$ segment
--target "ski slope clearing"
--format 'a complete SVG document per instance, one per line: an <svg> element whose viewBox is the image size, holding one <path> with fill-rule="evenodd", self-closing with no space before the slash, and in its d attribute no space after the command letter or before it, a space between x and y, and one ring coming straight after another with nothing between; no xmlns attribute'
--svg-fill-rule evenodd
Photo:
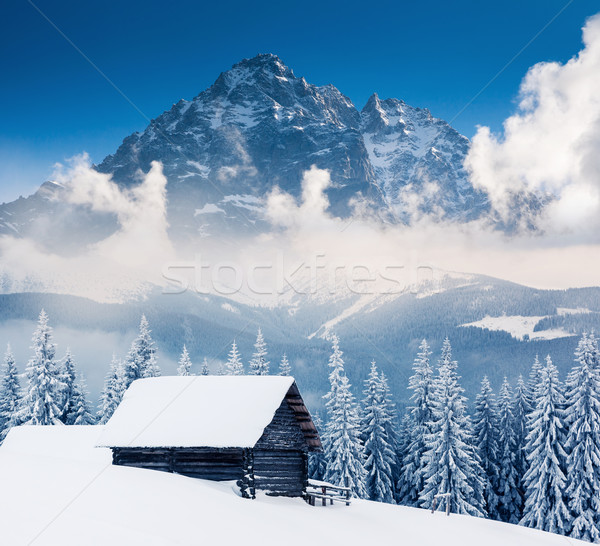
<svg viewBox="0 0 600 546"><path fill-rule="evenodd" d="M516 339L522 341L527 335L530 340L539 339L547 340L575 336L573 334L561 329L552 329L537 331L533 331L538 322L548 317L545 316L506 316L496 317L486 316L482 320L461 325L461 327L474 327L496 331L504 331L508 333Z"/></svg>
<svg viewBox="0 0 600 546"><path fill-rule="evenodd" d="M355 545L403 544L429 546L479 546L552 546L586 544L579 541L526 528L464 516L451 515L364 501L354 501L350 507L343 506L311 507L300 499L269 498L261 493L255 501L240 498L234 493L231 483L215 483L155 471L112 466L110 450L95 447L103 427L57 427L22 427L12 430L0 450L0 512L2 516L2 543L13 546L28 545L170 545L209 544L226 545L308 545L313 543Z"/></svg>

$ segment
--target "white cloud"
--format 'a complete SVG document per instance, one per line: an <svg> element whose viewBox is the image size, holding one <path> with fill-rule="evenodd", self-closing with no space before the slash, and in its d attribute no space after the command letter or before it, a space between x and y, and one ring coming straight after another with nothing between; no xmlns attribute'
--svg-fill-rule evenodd
<svg viewBox="0 0 600 546"><path fill-rule="evenodd" d="M512 195L521 191L549 195L551 202L532 221L548 234L567 234L585 240L597 240L600 223L600 70L600 14L588 20L583 30L584 49L565 64L554 62L539 63L529 70L521 85L518 111L504 122L503 135L492 134L488 127L481 127L474 138L467 162L473 183L488 193L495 209L506 219L512 215Z"/></svg>
<svg viewBox="0 0 600 546"><path fill-rule="evenodd" d="M131 296L143 292L146 282L160 282L162 264L175 255L167 233L166 200L166 179L162 172L162 166L155 162L139 184L128 189L117 186L108 175L97 172L89 164L89 158L83 155L73 159L68 168L58 167L55 178L64 188L61 198L74 205L88 206L95 211L115 214L118 220L118 229L111 235L91 245L84 251L75 256L58 255L43 248L33 239L5 236L0 238L0 255L2 259L2 271L9 273L11 291L43 290L87 296L102 301L120 300L124 296Z"/></svg>

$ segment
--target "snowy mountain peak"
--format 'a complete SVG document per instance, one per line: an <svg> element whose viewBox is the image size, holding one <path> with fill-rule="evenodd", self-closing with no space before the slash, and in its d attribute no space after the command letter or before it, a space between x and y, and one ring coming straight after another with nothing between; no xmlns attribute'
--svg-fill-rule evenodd
<svg viewBox="0 0 600 546"><path fill-rule="evenodd" d="M361 111L333 85L316 86L299 77L275 54L261 54L241 61L219 75L214 84L190 100L181 100L151 121L144 131L127 136L115 153L106 157L97 167L99 171L111 174L118 184L125 186L137 185L139 171L147 172L153 160L162 162L167 180L169 225L173 239L190 241L216 233L236 234L252 226L254 230L268 229L261 207L265 196L275 185L297 197L300 193L303 173L314 165L331 172L332 186L327 190L331 213L343 217L350 213L352 199L360 198L388 219L390 210L399 221L410 221L416 215L432 212L460 221L480 216L487 208L485 197L475 192L462 165L470 142L444 121L434 118L428 110L413 107L395 98L382 99L374 93ZM34 216L43 214L45 209L20 206L23 215L8 218L16 208L9 204L0 208L0 231L26 233ZM98 225L100 233L111 228L104 220ZM48 213L58 222L59 215Z"/></svg>

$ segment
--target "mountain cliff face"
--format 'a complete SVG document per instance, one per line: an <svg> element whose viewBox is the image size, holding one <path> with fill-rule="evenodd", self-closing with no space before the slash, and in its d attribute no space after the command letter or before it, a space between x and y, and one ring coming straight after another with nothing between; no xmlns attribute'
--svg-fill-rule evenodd
<svg viewBox="0 0 600 546"><path fill-rule="evenodd" d="M380 100L374 93L361 112L361 131L370 162L375 174L375 179L394 215L402 221L407 222L422 214L428 214L460 220L475 219L488 210L486 195L475 191L469 181L463 165L469 146L469 141L444 121L433 117L428 109L414 108L397 99Z"/></svg>
<svg viewBox="0 0 600 546"><path fill-rule="evenodd" d="M343 217L350 213L353 201L368 203L384 220L407 222L424 213L461 221L477 217L488 209L485 196L475 191L468 181L463 162L469 146L468 140L443 121L432 117L428 110L412 107L396 99L381 100L374 94L361 112L334 86L315 86L296 76L277 56L268 54L244 60L220 75L212 86L190 101L182 100L152 121L145 131L128 136L116 152L103 160L97 167L102 172L111 173L119 184L127 186L137 183L139 170L148 171L152 160L162 161L168 179L169 221L174 239L192 239L224 232L236 233L249 227L259 230L265 229L262 207L265 194L276 185L295 196L299 196L302 173L313 165L330 171L333 183L328 192L331 213ZM65 219L66 213L46 195L36 195L23 203L0 205L0 233L31 234L33 221L44 215L49 223ZM76 223L101 223L93 228L98 234L108 230L114 222L84 218Z"/></svg>

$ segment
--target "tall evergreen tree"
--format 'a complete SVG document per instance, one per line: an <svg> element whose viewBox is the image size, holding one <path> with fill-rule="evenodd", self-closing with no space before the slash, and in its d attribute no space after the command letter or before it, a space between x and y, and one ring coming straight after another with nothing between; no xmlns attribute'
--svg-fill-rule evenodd
<svg viewBox="0 0 600 546"><path fill-rule="evenodd" d="M408 388L413 392L410 398L411 404L408 409L410 422L409 431L409 438L403 460L403 465L398 486L400 500L401 504L412 506L419 506L419 496L424 486L424 473L425 465L424 454L426 450L426 437L429 433L433 415L433 405L434 385L433 370L430 363L431 350L425 338L419 346L419 352L413 364L413 374L410 378Z"/></svg>
<svg viewBox="0 0 600 546"><path fill-rule="evenodd" d="M127 389L134 380L147 377L152 377L160 375L156 360L156 349L155 344L151 336L151 331L145 315L142 315L139 328L139 334L133 342L124 364L125 370L125 388Z"/></svg>
<svg viewBox="0 0 600 546"><path fill-rule="evenodd" d="M400 424L396 442L397 464L396 472L397 476L395 484L395 499L398 504L404 504L404 499L400 487L403 485L402 476L403 469L405 465L405 460L408 460L408 450L410 443L411 424L412 422L411 416L408 410L404 412Z"/></svg>
<svg viewBox="0 0 600 546"><path fill-rule="evenodd" d="M96 421L92 413L88 400L89 394L85 380L82 374L80 374L79 380L75 383L73 391L73 403L72 408L67 417L67 425L94 425Z"/></svg>
<svg viewBox="0 0 600 546"><path fill-rule="evenodd" d="M205 356L202 363L201 371L201 375L205 376L210 375L210 372L207 359Z"/></svg>
<svg viewBox="0 0 600 546"><path fill-rule="evenodd" d="M326 472L326 460L323 452L309 452L308 469L309 478L316 480L322 481ZM324 431L323 422L318 412L313 418L313 422L321 438Z"/></svg>
<svg viewBox="0 0 600 546"><path fill-rule="evenodd" d="M525 489L523 481L528 465L526 458L526 446L528 430L528 412L530 408L527 396L527 389L523 377L520 375L517 381L514 397L513 410L515 438L515 466L517 474L517 488L521 500L519 508L519 520L521 519L524 505L524 491Z"/></svg>
<svg viewBox="0 0 600 546"><path fill-rule="evenodd" d="M15 360L11 350L10 345L8 345L4 358L4 366L2 378L0 385L0 443L3 441L10 428L19 424L18 412L19 412L22 394L21 391L18 371L15 364Z"/></svg>
<svg viewBox="0 0 600 546"><path fill-rule="evenodd" d="M399 499L399 494L397 486L400 476L401 467L400 460L399 440L397 429L397 415L395 405L392 401L391 393L387 378L382 370L379 374L379 385L382 395L382 406L384 413L388 416L383 425L390 447L393 452L393 458L391 463L392 477L392 488L394 500L397 503Z"/></svg>
<svg viewBox="0 0 600 546"><path fill-rule="evenodd" d="M289 362L286 354L284 353L281 361L279 367L279 375L282 376L291 376L292 374L291 366Z"/></svg>
<svg viewBox="0 0 600 546"><path fill-rule="evenodd" d="M531 368L526 388L526 398L528 405L527 412L528 414L535 410L536 403L536 392L540 382L541 377L542 365L539 360L537 353Z"/></svg>
<svg viewBox="0 0 600 546"><path fill-rule="evenodd" d="M63 384L61 409L62 407L61 420L63 423L67 423L68 416L72 411L74 406L75 400L76 367L70 348L67 349L60 371L60 378Z"/></svg>
<svg viewBox="0 0 600 546"><path fill-rule="evenodd" d="M330 369L329 377L330 389L328 393L323 397L326 401L326 405L331 402L336 398L339 384L344 373L344 368L343 353L339 346L339 338L333 333L330 338L332 345L332 354L330 355L328 364ZM328 434L329 428L329 423L326 423L322 430L321 439L323 447L325 461L328 461L329 454L331 453L331 446L328 444L330 439ZM328 417L330 417L330 412L328 411Z"/></svg>
<svg viewBox="0 0 600 546"><path fill-rule="evenodd" d="M99 409L97 413L97 419L100 424L105 424L109 420L120 403L124 392L124 384L123 379L122 363L117 359L116 355L113 355L109 370L105 378L104 385L100 398Z"/></svg>
<svg viewBox="0 0 600 546"><path fill-rule="evenodd" d="M498 411L499 421L498 451L499 455L499 483L498 487L499 499L499 519L506 522L517 524L521 516L522 498L519 489L519 478L516 463L517 457L516 453L517 445L513 407L514 400L508 380L504 378L499 395Z"/></svg>
<svg viewBox="0 0 600 546"><path fill-rule="evenodd" d="M236 341L234 339L231 350L228 356L228 361L226 367L226 373L229 375L244 375L244 366L240 354L237 349Z"/></svg>
<svg viewBox="0 0 600 546"><path fill-rule="evenodd" d="M27 392L24 398L22 411L20 418L25 423L33 425L51 425L59 423L62 414L61 405L63 394L63 384L60 379L60 372L54 359L57 346L53 343L53 332L50 326L47 314L42 310L39 316L38 324L32 339L32 347L34 354L27 364Z"/></svg>
<svg viewBox="0 0 600 546"><path fill-rule="evenodd" d="M535 395L535 408L530 416L526 450L529 466L524 479L526 488L524 514L520 524L527 526L564 535L570 526L570 516L564 501L564 492L566 483L565 470L566 453L563 446L565 441L564 418L564 399L558 376L558 372L549 355L540 373L540 382Z"/></svg>
<svg viewBox="0 0 600 546"><path fill-rule="evenodd" d="M499 519L498 509L499 473L498 461L499 457L498 441L499 437L499 428L496 401L488 379L485 375L481 384L481 391L476 397L474 424L474 435L480 460L484 473L486 507L489 518Z"/></svg>
<svg viewBox="0 0 600 546"><path fill-rule="evenodd" d="M325 442L327 465L325 480L336 485L350 487L353 494L360 498L365 498L366 494L365 484L364 453L360 438L360 422L357 406L352 395L350 383L344 371L344 364L337 337L333 336L333 350L329 364L332 369L330 376L330 391L325 397L329 419L326 428L326 442Z"/></svg>
<svg viewBox="0 0 600 546"><path fill-rule="evenodd" d="M595 336L583 334L575 353L576 365L569 375L566 384L566 411L565 418L568 431L565 447L568 454L566 472L567 482L566 495L573 520L570 536L592 542L600 542L600 364L598 346Z"/></svg>
<svg viewBox="0 0 600 546"><path fill-rule="evenodd" d="M367 496L370 500L389 503L393 502L393 484L392 467L395 462L395 453L391 447L387 431L391 416L387 411L382 386L375 362L372 362L370 372L364 383L363 413L361 428L361 435L364 446Z"/></svg>
<svg viewBox="0 0 600 546"><path fill-rule="evenodd" d="M251 375L269 375L269 361L266 359L267 355L267 347L261 330L259 327L255 345L254 343L255 351L249 365Z"/></svg>
<svg viewBox="0 0 600 546"><path fill-rule="evenodd" d="M422 507L432 507L436 495L449 495L438 503L438 509L443 510L448 502L451 512L481 517L485 515L484 482L482 476L483 472L474 443L471 423L466 413L466 403L456 370L457 364L452 358L450 341L446 337L442 351L442 355L435 384L435 393L433 397L433 419L430 432L426 435L425 472L425 485L420 497Z"/></svg>
<svg viewBox="0 0 600 546"><path fill-rule="evenodd" d="M192 363L188 352L185 344L184 343L183 348L178 365L177 372L178 376L188 376L192 375L191 371Z"/></svg>

